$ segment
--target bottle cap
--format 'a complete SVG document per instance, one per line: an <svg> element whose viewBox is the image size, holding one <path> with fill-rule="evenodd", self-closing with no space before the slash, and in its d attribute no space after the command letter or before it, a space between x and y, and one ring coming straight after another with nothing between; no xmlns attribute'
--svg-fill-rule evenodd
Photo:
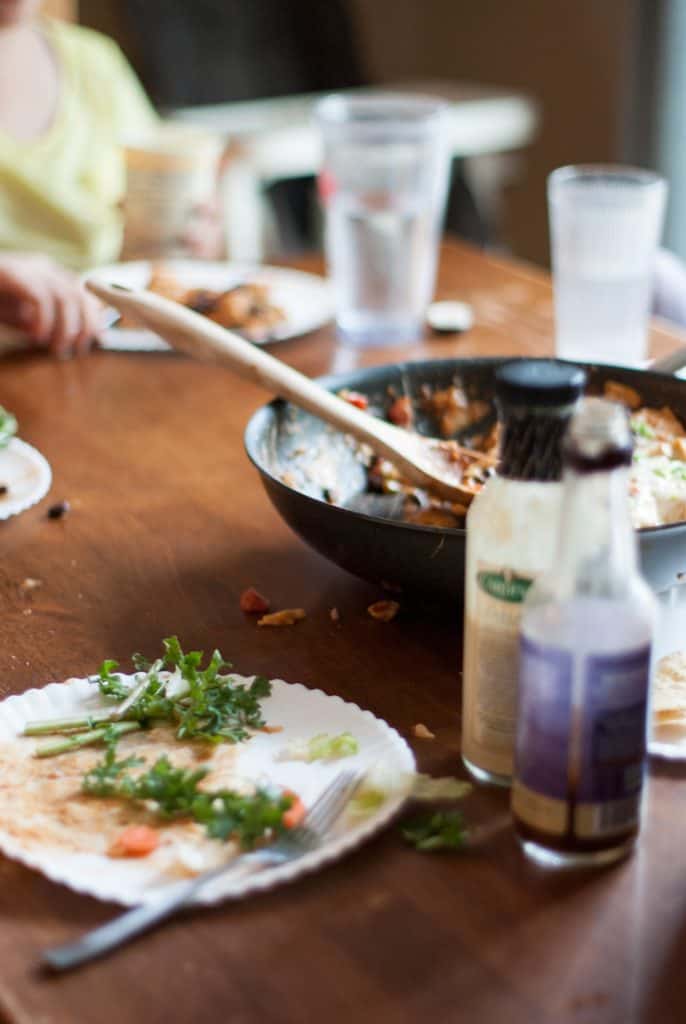
<svg viewBox="0 0 686 1024"><path fill-rule="evenodd" d="M586 374L582 368L570 363L546 359L516 359L501 365L495 373L495 388L497 397L503 404L547 408L570 405L577 400L585 386Z"/></svg>

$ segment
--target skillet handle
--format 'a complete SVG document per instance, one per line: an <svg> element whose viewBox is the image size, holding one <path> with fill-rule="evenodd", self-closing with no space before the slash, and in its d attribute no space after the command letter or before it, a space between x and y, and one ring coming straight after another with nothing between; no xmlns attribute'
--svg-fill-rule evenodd
<svg viewBox="0 0 686 1024"><path fill-rule="evenodd" d="M686 344L675 351L667 355L653 361L648 368L652 372L660 373L668 375L672 375L686 366Z"/></svg>

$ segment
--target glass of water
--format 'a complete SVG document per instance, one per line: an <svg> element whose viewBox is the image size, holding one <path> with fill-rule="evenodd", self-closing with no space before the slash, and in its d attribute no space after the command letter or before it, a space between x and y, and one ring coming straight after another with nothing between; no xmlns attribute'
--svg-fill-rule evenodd
<svg viewBox="0 0 686 1024"><path fill-rule="evenodd" d="M582 165L559 168L548 178L548 193L556 325L556 354L563 359L638 365L646 359L648 318L651 300L655 257L662 228L667 191L666 181L653 172L621 166Z"/></svg>
<svg viewBox="0 0 686 1024"><path fill-rule="evenodd" d="M319 102L316 114L323 138L324 156L319 181L320 196L325 209L325 230L327 261L334 288L339 336L352 344L378 346L411 342L420 336L427 307L433 296L440 234L447 190L449 157L446 136L446 103L430 97L382 92L332 95Z"/></svg>

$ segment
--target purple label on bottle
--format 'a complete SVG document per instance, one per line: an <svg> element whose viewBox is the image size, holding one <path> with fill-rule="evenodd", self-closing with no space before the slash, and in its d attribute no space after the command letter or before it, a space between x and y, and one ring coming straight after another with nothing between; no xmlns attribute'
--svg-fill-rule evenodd
<svg viewBox="0 0 686 1024"><path fill-rule="evenodd" d="M569 652L540 645L523 636L520 644L519 703L515 760L515 776L533 790L561 799L566 798L568 787L568 759L573 661Z"/></svg>
<svg viewBox="0 0 686 1024"><path fill-rule="evenodd" d="M645 731L650 652L648 647L617 655L593 655L576 664L572 652L542 645L522 636L520 651L519 702L515 765L515 778L531 790L552 798L598 803L620 800L638 793L641 788L645 755ZM576 745L572 734L577 724L573 714L575 671L583 672L578 720L579 730Z"/></svg>
<svg viewBox="0 0 686 1024"><path fill-rule="evenodd" d="M639 791L642 783L645 754L645 733L650 655L649 646L623 655L593 656L587 658L584 685L584 727L582 735L578 796L580 800L599 802L624 798Z"/></svg>

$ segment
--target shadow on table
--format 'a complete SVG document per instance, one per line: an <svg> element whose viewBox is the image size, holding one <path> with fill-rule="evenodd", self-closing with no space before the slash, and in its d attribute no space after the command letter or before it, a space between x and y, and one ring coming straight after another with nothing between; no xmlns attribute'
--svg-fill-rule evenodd
<svg viewBox="0 0 686 1024"><path fill-rule="evenodd" d="M683 969L686 958L686 920L684 920L673 938L668 944L664 942L664 936L660 935L657 942L657 950L664 949L660 964L646 984L646 994L642 1001L640 1020L656 1024L682 1024L685 1018L683 1007L686 1003L686 974ZM649 941L647 934L643 941ZM652 960L654 953L647 959Z"/></svg>

